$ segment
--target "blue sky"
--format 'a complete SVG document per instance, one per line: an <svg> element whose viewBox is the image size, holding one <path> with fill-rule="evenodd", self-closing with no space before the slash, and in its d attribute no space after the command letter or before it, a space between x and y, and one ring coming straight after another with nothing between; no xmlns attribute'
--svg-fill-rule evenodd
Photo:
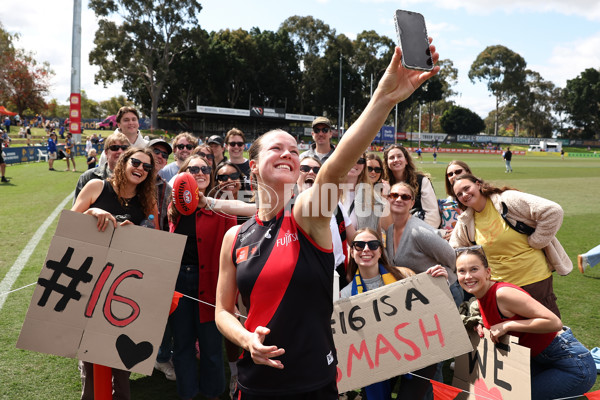
<svg viewBox="0 0 600 400"><path fill-rule="evenodd" d="M201 2L203 9L199 15L199 24L207 31L258 27L262 30L276 30L285 19L292 15L311 16L322 20L338 32L353 38L363 30L373 30L394 39L393 12L398 8L420 12L425 16L429 34L433 37L441 57L452 60L459 73L459 83L454 89L460 94L454 99L457 104L471 109L484 117L493 109L495 103L484 83L471 83L467 76L470 66L480 52L490 45L504 45L524 57L529 68L540 73L544 78L563 88L568 79L574 78L587 68L600 68L600 3L596 0L503 0L416 0L398 1L376 0L306 0L302 1L270 0L210 0ZM31 0L24 2L9 0L15 4L0 10L0 19L5 29L21 34L18 46L34 52L39 60L49 61L56 73L53 82L51 97L64 104L70 91L72 0ZM121 93L120 85L111 85L107 88L93 84L93 76L97 69L87 64L87 56L93 45L94 33L97 27L94 15L85 4L82 20L82 87L93 100L104 100Z"/></svg>

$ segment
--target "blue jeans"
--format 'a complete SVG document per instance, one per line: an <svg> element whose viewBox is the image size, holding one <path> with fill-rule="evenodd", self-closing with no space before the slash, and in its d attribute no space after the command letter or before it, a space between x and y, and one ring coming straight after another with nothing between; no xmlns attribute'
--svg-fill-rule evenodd
<svg viewBox="0 0 600 400"><path fill-rule="evenodd" d="M589 390L594 384L596 380L596 367L591 354L573 335L571 329L564 326L562 334L558 335L544 351L531 360L532 400L554 399L558 398L581 395Z"/></svg>
<svg viewBox="0 0 600 400"><path fill-rule="evenodd" d="M582 255L586 260L590 267L594 267L596 265L600 263L600 245L599 245L590 250L589 251Z"/></svg>
<svg viewBox="0 0 600 400"><path fill-rule="evenodd" d="M177 378L177 391L180 397L186 399L195 397L200 391L205 397L218 397L225 389L225 381L222 337L214 321L201 323L199 315L199 302L182 296L175 311L171 314L170 319L171 328L174 341L173 361ZM177 279L176 290L181 293L196 298L198 297L199 274L197 265L182 265ZM200 353L200 362L196 358L195 343L197 338L199 343Z"/></svg>

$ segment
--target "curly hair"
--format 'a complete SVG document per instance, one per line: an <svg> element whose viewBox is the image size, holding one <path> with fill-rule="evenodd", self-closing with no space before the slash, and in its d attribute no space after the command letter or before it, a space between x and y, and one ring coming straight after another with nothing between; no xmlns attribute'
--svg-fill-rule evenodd
<svg viewBox="0 0 600 400"><path fill-rule="evenodd" d="M118 160L112 177L107 179L113 186L121 204L125 207L125 202L123 197L121 197L121 193L123 193L128 182L126 172L126 166L129 159L136 153L142 153L147 155L150 159L150 163L153 169L147 173L146 179L137 185L136 192L142 206L143 212L147 216L153 213L157 203L156 198L156 176L154 159L152 151L148 148L130 148L121 154Z"/></svg>
<svg viewBox="0 0 600 400"><path fill-rule="evenodd" d="M391 273L398 281L407 277L403 274L390 263L385 249L381 234L378 232L370 228L364 228L356 231L355 237L359 235L360 233L367 232L375 236L380 243L381 256L377 262L382 265L387 272ZM358 268L358 265L352 256L352 252L350 252L349 260L347 270L347 274L346 278L350 283L354 277ZM351 251L353 246L350 243Z"/></svg>
<svg viewBox="0 0 600 400"><path fill-rule="evenodd" d="M456 196L453 189L447 174L450 167L454 165L457 165L463 168L463 172L461 173L467 173L471 174L472 172L466 162L459 160L452 160L447 166L445 172L445 182L446 194L451 197L456 198Z"/></svg>
<svg viewBox="0 0 600 400"><path fill-rule="evenodd" d="M494 186L475 176L469 173L463 173L456 178L454 185L455 185L461 180L467 179L473 183L481 185L480 192L482 194L486 197L488 197L492 194L500 194L508 190L518 190L508 186L498 187ZM457 197L457 202L459 206L464 212L468 207L461 203Z"/></svg>
<svg viewBox="0 0 600 400"><path fill-rule="evenodd" d="M209 161L205 158L197 154L194 154L187 158L183 163L178 172L178 174L181 173L186 172L187 169L192 160L199 159L203 161L206 165L210 167ZM168 210L168 219L172 222L177 220L180 216L179 211L171 203ZM211 192L214 182L212 171L211 172L209 185L202 192L206 194Z"/></svg>

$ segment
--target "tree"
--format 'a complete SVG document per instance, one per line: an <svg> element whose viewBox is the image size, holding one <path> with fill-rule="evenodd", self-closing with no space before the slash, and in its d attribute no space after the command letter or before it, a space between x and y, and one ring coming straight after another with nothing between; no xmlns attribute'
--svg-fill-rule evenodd
<svg viewBox="0 0 600 400"><path fill-rule="evenodd" d="M98 110L101 118L111 115L115 115L121 107L126 106L134 106L134 103L126 98L123 94L118 96L114 96L107 100L101 101L98 105ZM82 111L83 114L83 108Z"/></svg>
<svg viewBox="0 0 600 400"><path fill-rule="evenodd" d="M485 128L485 124L481 117L472 111L466 108L458 106L452 106L447 110L446 110L440 119L441 128L448 134L463 134L467 135L476 134L483 131Z"/></svg>
<svg viewBox="0 0 600 400"><path fill-rule="evenodd" d="M13 59L8 61L6 67L6 72L7 85L3 97L15 108L17 113L21 115L28 109L35 113L41 113L46 107L46 100L43 98L49 94L50 82L51 77L54 73L50 68L49 63L45 62L40 64L35 60L31 54L27 54L22 50L17 50Z"/></svg>
<svg viewBox="0 0 600 400"><path fill-rule="evenodd" d="M140 84L146 91L143 97L150 100L151 127L158 127L158 106L165 84L172 76L172 65L183 48L184 43L189 40L191 28L197 24L197 14L203 7L195 0L165 0L161 1L127 0L90 0L90 7L99 19L94 41L95 46L89 57L90 63L99 66L100 70L95 77L95 81L104 83L122 81L124 91L129 94L142 95L139 90ZM115 14L122 23L115 22ZM141 97L140 103L145 104Z"/></svg>
<svg viewBox="0 0 600 400"><path fill-rule="evenodd" d="M565 110L568 115L568 119L581 133L581 138L588 139L600 136L600 71L592 68L588 68L575 78L567 81L566 85L562 92L562 96Z"/></svg>
<svg viewBox="0 0 600 400"><path fill-rule="evenodd" d="M498 115L500 106L510 104L515 101L521 92L525 85L526 71L525 73L526 64L525 60L520 55L505 47L500 45L489 46L482 52L478 56L471 66L468 76L473 83L476 80L488 80L487 84L488 88L496 98L496 116ZM498 130L498 124L496 120L494 133L497 135Z"/></svg>

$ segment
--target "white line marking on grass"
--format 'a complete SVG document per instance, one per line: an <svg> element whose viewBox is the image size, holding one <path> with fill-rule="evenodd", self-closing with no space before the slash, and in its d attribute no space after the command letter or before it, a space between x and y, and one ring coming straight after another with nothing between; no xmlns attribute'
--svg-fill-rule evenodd
<svg viewBox="0 0 600 400"><path fill-rule="evenodd" d="M0 283L0 293L4 293L10 290L35 249L41 240L47 229L69 201L74 195L74 191L63 200L41 225L27 244L18 257L4 278ZM5 301L8 296L0 296L0 310L1 310Z"/></svg>

